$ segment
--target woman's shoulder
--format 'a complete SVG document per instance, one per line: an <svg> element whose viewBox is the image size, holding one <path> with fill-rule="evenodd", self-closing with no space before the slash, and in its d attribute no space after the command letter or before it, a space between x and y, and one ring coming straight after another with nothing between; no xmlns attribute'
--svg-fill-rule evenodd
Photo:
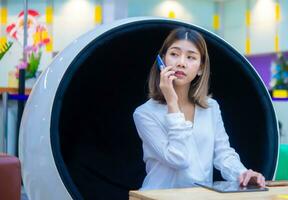
<svg viewBox="0 0 288 200"><path fill-rule="evenodd" d="M146 102L139 106L135 109L135 112L142 112L146 113L147 112L149 113L154 112L158 112L158 111L163 109L166 105L162 104L161 104L157 101L151 98L152 99L147 100Z"/></svg>
<svg viewBox="0 0 288 200"><path fill-rule="evenodd" d="M210 96L207 100L208 104L208 107L213 114L213 116L218 117L219 113L221 113L220 106L217 100L211 97Z"/></svg>
<svg viewBox="0 0 288 200"><path fill-rule="evenodd" d="M207 97L207 101L209 109L210 108L214 108L218 106L219 105L217 101L216 99L215 101L215 99L211 97Z"/></svg>

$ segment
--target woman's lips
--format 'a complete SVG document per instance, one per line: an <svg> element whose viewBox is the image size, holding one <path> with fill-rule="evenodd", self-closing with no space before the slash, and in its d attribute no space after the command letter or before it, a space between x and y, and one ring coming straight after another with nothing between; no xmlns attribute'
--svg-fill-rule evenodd
<svg viewBox="0 0 288 200"><path fill-rule="evenodd" d="M178 78L184 78L186 75L184 72L180 71L176 71L174 75Z"/></svg>

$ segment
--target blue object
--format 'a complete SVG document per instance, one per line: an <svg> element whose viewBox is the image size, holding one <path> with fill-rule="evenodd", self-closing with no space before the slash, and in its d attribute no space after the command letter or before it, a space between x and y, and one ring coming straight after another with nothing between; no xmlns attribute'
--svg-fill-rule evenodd
<svg viewBox="0 0 288 200"><path fill-rule="evenodd" d="M166 67L164 63L159 54L157 56L157 60L156 58L158 68L160 71L164 69Z"/></svg>
<svg viewBox="0 0 288 200"><path fill-rule="evenodd" d="M8 98L13 100L26 101L27 101L27 100L29 96L27 95L12 94L11 95L10 93Z"/></svg>

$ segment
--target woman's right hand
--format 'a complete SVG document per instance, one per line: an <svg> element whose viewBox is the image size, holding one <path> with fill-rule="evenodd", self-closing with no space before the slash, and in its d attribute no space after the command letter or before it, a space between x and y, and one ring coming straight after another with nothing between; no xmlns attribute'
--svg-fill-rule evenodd
<svg viewBox="0 0 288 200"><path fill-rule="evenodd" d="M179 112L180 110L178 106L178 97L175 91L173 84L173 81L178 78L174 75L175 71L172 70L173 66L166 66L160 73L160 82L159 86L163 94L167 104L169 112Z"/></svg>

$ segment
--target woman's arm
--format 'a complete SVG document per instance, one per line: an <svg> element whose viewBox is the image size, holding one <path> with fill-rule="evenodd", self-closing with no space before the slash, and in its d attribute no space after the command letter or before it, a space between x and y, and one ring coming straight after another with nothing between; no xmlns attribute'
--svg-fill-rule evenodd
<svg viewBox="0 0 288 200"><path fill-rule="evenodd" d="M183 113L168 113L165 117L165 121L167 124L168 130L167 134L163 129L157 120L150 112L146 111L142 111L136 110L133 115L134 121L139 135L142 140L144 149L143 149L147 156L157 160L163 164L176 169L183 169L189 167L188 148L192 145L187 143L189 142L188 138L191 133L192 129L192 123L187 123Z"/></svg>
<svg viewBox="0 0 288 200"><path fill-rule="evenodd" d="M224 127L223 121L221 116L221 112L218 103L216 103L216 128L215 143L214 154L215 152L214 163L215 167L220 170L223 177L227 180L235 181L239 181L239 184L245 186L249 183L250 184L255 184L265 188L265 177L260 173L256 172L250 169L248 171L241 162L239 156L232 147L230 147L229 139Z"/></svg>

